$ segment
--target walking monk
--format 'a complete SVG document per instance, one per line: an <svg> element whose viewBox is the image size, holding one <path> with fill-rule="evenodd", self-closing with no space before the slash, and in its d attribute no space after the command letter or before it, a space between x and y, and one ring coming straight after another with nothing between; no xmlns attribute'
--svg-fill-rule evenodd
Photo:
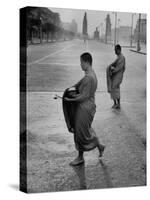
<svg viewBox="0 0 150 200"><path fill-rule="evenodd" d="M96 111L95 98L95 94L97 87L97 80L96 75L93 69L92 68L92 57L90 53L85 53L80 56L81 66L82 70L85 72L85 75L78 83L74 85L75 90L77 91L76 94L73 92L73 88L70 88L65 91L63 97L63 106L64 114L67 125L69 131L74 133L74 138L75 146L78 152L78 157L69 164L74 166L77 165L84 163L84 156L83 158L84 151L89 151L97 147L99 151L99 157L101 157L103 153L104 149L104 146L100 144L95 132L91 126ZM67 95L71 90L72 95L68 96Z"/></svg>
<svg viewBox="0 0 150 200"><path fill-rule="evenodd" d="M108 93L110 93L110 95L114 102L114 106L113 104L112 108L119 109L120 109L120 84L122 83L124 71L125 71L125 58L121 52L121 47L118 43L115 47L115 54L117 55L117 59L110 65L108 66L106 71L107 79L107 85Z"/></svg>

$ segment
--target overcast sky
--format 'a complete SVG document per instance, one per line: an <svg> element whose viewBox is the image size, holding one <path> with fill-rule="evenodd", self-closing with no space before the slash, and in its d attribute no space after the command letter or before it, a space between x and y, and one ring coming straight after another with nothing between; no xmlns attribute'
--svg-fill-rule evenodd
<svg viewBox="0 0 150 200"><path fill-rule="evenodd" d="M111 19L112 28L114 28L115 20L115 16L113 12L107 11L109 12L104 11L86 10L69 9L55 8L48 8L54 12L58 12L60 15L61 21L64 22L71 22L74 18L78 25L78 32L82 32L82 26L84 14L85 12L87 13L88 29L88 34L92 35L94 31L97 26L100 26L101 23L103 23L103 32L105 29L105 23L106 15L109 14ZM131 26L132 13L122 12L117 12L117 19L120 19L120 23L119 21L120 26L123 25ZM138 19L138 15L137 12L134 16L133 21L133 27L135 27L137 19ZM146 14L142 14L142 18L146 18Z"/></svg>

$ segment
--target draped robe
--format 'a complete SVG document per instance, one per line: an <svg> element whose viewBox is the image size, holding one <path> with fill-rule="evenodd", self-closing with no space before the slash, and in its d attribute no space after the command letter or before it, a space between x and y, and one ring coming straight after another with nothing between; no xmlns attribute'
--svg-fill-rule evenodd
<svg viewBox="0 0 150 200"><path fill-rule="evenodd" d="M124 71L125 71L125 59L123 55L121 53L117 58L111 65L107 67L106 71L107 85L107 89L111 96L111 97L113 100L120 99L120 84L122 83ZM111 72L111 66L115 67L114 68L113 72L112 70Z"/></svg>
<svg viewBox="0 0 150 200"><path fill-rule="evenodd" d="M95 94L97 87L97 79L95 74L93 70L89 71L91 72L86 73L84 77L75 85L74 86L78 92L79 93L75 95L73 102L64 101L64 99L67 95L67 90L65 90L63 97L63 108L65 120L69 131L70 133L73 127L75 145L77 150L80 151L88 151L94 149L98 144L98 140L95 133L94 129L91 127L94 117L96 111L95 98Z"/></svg>

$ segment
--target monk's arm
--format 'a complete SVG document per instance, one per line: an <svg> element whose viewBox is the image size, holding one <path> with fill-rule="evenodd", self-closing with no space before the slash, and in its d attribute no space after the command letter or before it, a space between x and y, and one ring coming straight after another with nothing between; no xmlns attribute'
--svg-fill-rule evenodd
<svg viewBox="0 0 150 200"><path fill-rule="evenodd" d="M79 86L81 83L82 79L79 81L78 81L75 85L71 86L76 88L79 87Z"/></svg>
<svg viewBox="0 0 150 200"><path fill-rule="evenodd" d="M118 57L114 62L110 64L110 66L114 66L115 67L118 61Z"/></svg>
<svg viewBox="0 0 150 200"><path fill-rule="evenodd" d="M89 79L90 78L85 78L85 79L82 84L83 84L84 89L83 89L82 93L78 94L74 96L76 98L71 98L67 100L74 102L72 101L77 102L81 102L89 98L90 94L91 87L91 83Z"/></svg>
<svg viewBox="0 0 150 200"><path fill-rule="evenodd" d="M118 62L116 66L113 70L113 74L117 73L118 72L123 69L123 68L125 64L125 59L122 57L118 59Z"/></svg>
<svg viewBox="0 0 150 200"><path fill-rule="evenodd" d="M81 80L77 82L77 83L66 89L66 90L70 91L69 90L73 88L77 89L81 83L82 79Z"/></svg>

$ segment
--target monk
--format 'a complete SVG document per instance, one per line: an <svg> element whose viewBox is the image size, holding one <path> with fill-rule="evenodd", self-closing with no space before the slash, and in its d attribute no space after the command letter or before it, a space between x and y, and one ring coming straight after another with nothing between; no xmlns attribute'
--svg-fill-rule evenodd
<svg viewBox="0 0 150 200"><path fill-rule="evenodd" d="M70 97L66 97L66 95L67 91L72 90L72 88L70 88L65 91L65 95L63 97L63 106L66 123L68 124L68 129L69 131L74 133L74 138L75 146L78 152L78 154L77 158L70 163L70 165L75 166L84 163L84 157L83 155L85 151L89 151L95 148L98 148L99 152L99 157L102 157L104 150L105 146L101 144L100 143L93 128L91 127L96 110L95 99L95 94L97 87L97 78L95 73L93 69L92 68L92 57L90 53L86 52L87 53L83 53L80 57L81 67L84 72L85 72L85 76L76 84L73 86L76 90L77 92ZM72 116L73 122L71 122L70 117L70 116L72 112ZM70 104L70 108L66 107ZM69 112L66 111L69 109Z"/></svg>
<svg viewBox="0 0 150 200"><path fill-rule="evenodd" d="M111 107L115 109L120 109L120 84L122 83L124 71L125 71L125 58L121 52L121 47L119 44L115 46L115 54L117 55L117 59L111 64L107 67L106 73L107 77L107 85L108 93L110 93L110 95L114 102L114 105Z"/></svg>

